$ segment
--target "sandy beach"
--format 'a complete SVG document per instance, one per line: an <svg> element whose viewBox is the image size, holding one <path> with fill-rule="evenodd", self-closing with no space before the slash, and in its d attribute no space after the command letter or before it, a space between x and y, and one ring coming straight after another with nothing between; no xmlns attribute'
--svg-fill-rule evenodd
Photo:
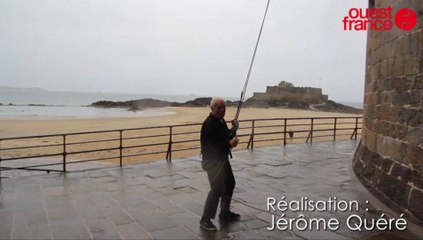
<svg viewBox="0 0 423 240"><path fill-rule="evenodd" d="M191 107L170 107L162 110L171 112L175 114L152 117L124 118L70 119L45 119L41 120L17 119L13 120L7 119L0 120L0 138L57 134L93 131L114 130L193 123L201 123L210 112L208 107L197 108ZM126 157L125 163L139 162L141 161L165 159L168 139L168 128L160 128L152 130L132 131L124 131L124 136L123 146L128 148L123 151L123 155L143 154L153 152L163 152L158 154L149 154L144 156ZM106 148L119 148L118 131L113 133L85 134L66 137L66 153L72 153L67 156L68 161L90 160L100 158L112 158L111 162L118 163L119 149L97 152L76 154L75 152L87 151ZM63 136L47 138L37 138L26 140L1 141L1 155L3 159L12 157L33 156L48 154L61 154L63 150ZM359 115L316 111L273 108L243 108L239 120L256 119L281 118L341 117L355 117ZM193 148L192 150L171 153L173 158L199 155L199 141L184 143L174 144L172 149ZM175 128L174 133L190 131L191 134L174 136L173 141L182 141L199 138L199 125L193 127L181 129ZM239 138L243 143L239 145L237 149L244 149L249 138L250 129L240 130L237 135L244 136ZM28 148L4 151L3 148L16 148L40 145L57 145L52 147L34 148ZM299 130L308 130L310 126L292 127L299 133L295 136L307 137L307 132L300 136ZM234 116L236 108L228 108L225 119L229 120ZM254 144L258 146L281 144L280 140ZM308 124L310 121L293 120L288 124ZM282 131L282 127L269 128L262 131ZM144 144L167 143L161 145L145 147ZM147 138L142 137L161 134L161 137ZM250 127L250 123L242 125L242 122L239 127ZM86 143L99 140L107 140L103 142ZM282 124L282 121L277 123L262 123L265 124ZM304 142L303 138L299 140L290 142ZM256 140L267 136L256 136ZM351 129L346 132L351 135ZM60 155L55 159L62 159ZM353 127L352 123L347 127ZM326 137L327 141L332 137ZM257 128L256 133L261 131ZM277 137L281 137L281 133Z"/></svg>
<svg viewBox="0 0 423 240"><path fill-rule="evenodd" d="M192 123L201 123L210 111L209 107L196 108L192 107L169 107L164 110L176 113L171 115L151 117L127 118L89 118L85 119L81 118L67 119L45 119L41 120L35 119L0 119L0 134L1 138L9 137L30 136L49 134L57 134L87 131L110 130L118 129L133 128ZM274 108L243 108L241 112L239 120L261 118L277 118L304 117L308 118L313 117L355 116L355 114L349 114L317 111ZM236 108L227 108L225 120L230 120L235 114Z"/></svg>

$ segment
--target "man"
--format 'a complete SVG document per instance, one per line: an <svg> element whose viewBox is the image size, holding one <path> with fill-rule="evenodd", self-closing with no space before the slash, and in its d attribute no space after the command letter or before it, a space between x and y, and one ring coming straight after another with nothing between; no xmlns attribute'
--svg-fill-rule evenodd
<svg viewBox="0 0 423 240"><path fill-rule="evenodd" d="M239 139L234 135L239 125L235 120L233 123L233 127L229 129L224 119L226 108L225 101L220 98L213 98L210 104L211 108L211 112L202 124L201 133L201 143L202 167L207 173L210 186L210 190L207 197L204 208L203 215L200 221L200 226L204 229L211 231L218 230L211 220L215 218L218 205L220 198L220 203L221 211L219 215L220 220L225 221L234 221L239 219L240 215L230 211L230 204L235 185L235 180L229 160L230 149L237 146Z"/></svg>

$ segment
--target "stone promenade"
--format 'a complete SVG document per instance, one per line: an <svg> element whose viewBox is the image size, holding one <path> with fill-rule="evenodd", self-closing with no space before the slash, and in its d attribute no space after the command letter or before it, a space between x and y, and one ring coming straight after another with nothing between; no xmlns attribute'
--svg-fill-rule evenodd
<svg viewBox="0 0 423 240"><path fill-rule="evenodd" d="M233 223L220 224L215 220L219 230L213 233L203 231L198 224L209 187L206 175L201 169L199 156L173 160L171 164L161 161L118 167L110 167L96 170L73 172L65 174L53 173L41 173L25 176L3 178L1 183L0 214L0 239L417 239L422 236L421 226L411 223L407 217L407 230L403 231L394 230L388 231L367 230L361 225L362 232L357 229L361 221L370 224L373 219L377 220L383 212L387 218L399 218L399 213L394 213L372 196L357 179L351 168L352 160L357 143L353 141L337 141L324 143L300 144L235 151L231 161L237 182L232 207L233 211L242 214L241 220ZM273 197L278 201L284 198L292 207L287 209L279 209L267 211L266 206L268 197ZM304 209L296 209L301 201L308 201L307 205L321 208L326 204L326 210L314 211ZM322 229L328 225L329 219L339 222L336 230ZM282 230L277 229L270 231L273 219L280 219L279 226ZM349 209L345 210L345 205L358 202ZM312 219L321 220L319 224L312 223ZM303 230L306 223L311 229ZM336 205L338 210L328 209ZM313 201L321 204L312 205Z"/></svg>

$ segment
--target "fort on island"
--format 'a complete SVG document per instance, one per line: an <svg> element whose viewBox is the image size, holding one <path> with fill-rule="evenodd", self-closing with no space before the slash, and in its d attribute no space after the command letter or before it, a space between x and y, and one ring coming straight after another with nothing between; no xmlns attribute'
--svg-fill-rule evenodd
<svg viewBox="0 0 423 240"><path fill-rule="evenodd" d="M282 81L276 86L267 86L266 93L254 92L254 93L252 98L256 100L272 101L293 102L303 102L311 104L322 103L328 101L328 95L323 95L321 88L305 87L296 87L291 83L286 81Z"/></svg>

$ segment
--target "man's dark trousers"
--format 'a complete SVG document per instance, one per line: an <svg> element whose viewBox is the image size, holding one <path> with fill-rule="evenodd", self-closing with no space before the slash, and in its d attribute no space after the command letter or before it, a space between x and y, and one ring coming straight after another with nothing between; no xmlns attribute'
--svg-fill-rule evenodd
<svg viewBox="0 0 423 240"><path fill-rule="evenodd" d="M203 217L207 219L214 219L217 209L219 201L219 197L221 200L220 205L221 211L230 211L230 204L233 193L235 186L235 180L231 166L228 160L223 160L209 166L206 169L211 189L207 197L203 213Z"/></svg>

